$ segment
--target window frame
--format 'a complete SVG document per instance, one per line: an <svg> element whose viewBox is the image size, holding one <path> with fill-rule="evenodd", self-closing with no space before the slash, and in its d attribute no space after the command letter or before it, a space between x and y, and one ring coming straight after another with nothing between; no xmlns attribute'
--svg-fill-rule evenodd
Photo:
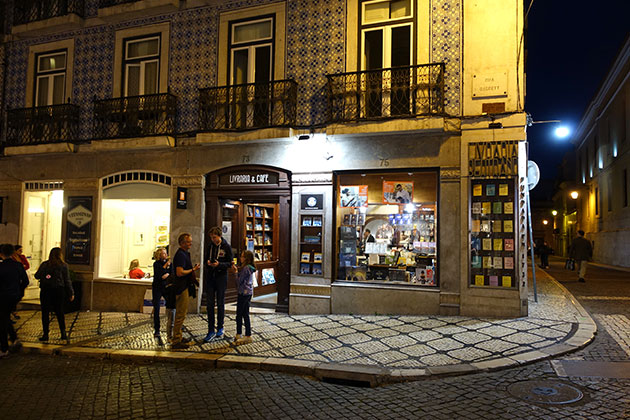
<svg viewBox="0 0 630 420"><path fill-rule="evenodd" d="M255 64L256 58L255 56L256 48L261 47L270 46L270 57L269 81L275 80L274 76L275 60L276 38L276 18L275 14L268 14L250 18L246 18L228 21L228 41L227 50L228 54L227 59L227 85L232 86L236 85L234 82L233 72L234 68L234 53L237 51L248 50L247 80L246 84L255 83ZM237 26L261 22L271 21L271 37L258 39L253 41L233 42L234 36L234 31Z"/></svg>
<svg viewBox="0 0 630 420"><path fill-rule="evenodd" d="M123 38L122 76L122 97L128 97L128 85L129 79L128 74L128 69L133 66L140 65L139 88L139 92L138 96L142 96L146 95L145 90L144 80L146 64L155 62L157 63L156 86L156 93L160 93L160 75L162 43L162 38L161 33L155 33L127 38ZM131 58L128 58L129 44L152 40L157 38L158 42L157 54L148 55Z"/></svg>

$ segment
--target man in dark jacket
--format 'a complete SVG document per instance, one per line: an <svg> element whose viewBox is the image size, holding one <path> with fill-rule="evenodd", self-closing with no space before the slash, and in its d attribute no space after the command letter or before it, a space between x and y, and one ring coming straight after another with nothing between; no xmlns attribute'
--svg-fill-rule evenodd
<svg viewBox="0 0 630 420"><path fill-rule="evenodd" d="M233 265L233 252L230 245L222 236L222 230L218 227L214 227L209 230L210 244L207 251L205 260L206 264L204 272L204 289L206 292L206 297L208 321L208 333L203 342L208 342L215 338L221 338L224 333L225 295L227 284L228 269ZM215 297L216 299L217 310L216 331L215 329Z"/></svg>
<svg viewBox="0 0 630 420"><path fill-rule="evenodd" d="M17 335L10 320L10 315L16 308L18 302L24 294L24 289L28 286L29 280L22 264L12 259L14 248L11 244L4 244L0 246L0 358L7 356L9 347L7 337L12 341L15 346L18 342Z"/></svg>
<svg viewBox="0 0 630 420"><path fill-rule="evenodd" d="M591 242L584 237L585 233L583 230L578 230L578 237L574 239L570 247L569 253L569 257L575 260L578 277L579 282L585 282L585 275L588 260L592 259L593 250L592 247Z"/></svg>
<svg viewBox="0 0 630 420"><path fill-rule="evenodd" d="M189 296L189 288L191 284L195 284L196 280L195 271L199 270L200 264L193 265L189 251L192 245L192 236L188 233L181 233L178 237L179 248L176 253L173 259L173 264L175 272L174 292L175 296L175 317L173 325L171 344L171 349L184 349L188 348L187 341L183 339L182 332L182 328L187 312Z"/></svg>

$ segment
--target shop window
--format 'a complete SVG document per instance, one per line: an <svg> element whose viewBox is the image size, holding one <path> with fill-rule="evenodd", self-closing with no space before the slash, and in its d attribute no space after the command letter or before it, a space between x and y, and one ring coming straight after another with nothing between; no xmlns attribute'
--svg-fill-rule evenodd
<svg viewBox="0 0 630 420"><path fill-rule="evenodd" d="M35 97L35 102L36 106L46 106L64 103L66 71L66 50L52 53L37 55L36 59L37 65L35 77L36 82Z"/></svg>
<svg viewBox="0 0 630 420"><path fill-rule="evenodd" d="M22 228L21 240L24 254L28 259L34 272L38 269L40 264L48 258L49 253L52 248L61 246L62 214L64 203L64 194L61 183L27 183L24 195L24 221ZM43 188L53 186L60 189L48 190Z"/></svg>
<svg viewBox="0 0 630 420"><path fill-rule="evenodd" d="M125 56L123 64L124 68L124 88L125 96L131 96L155 94L159 91L158 85L160 61L160 35L139 39L125 40Z"/></svg>
<svg viewBox="0 0 630 420"><path fill-rule="evenodd" d="M438 286L437 260L437 173L424 171L368 173L338 173L336 179L337 272L336 279L342 281L376 282L425 286Z"/></svg>
<svg viewBox="0 0 630 420"><path fill-rule="evenodd" d="M141 270L148 275L152 274L153 253L157 248L169 246L170 224L170 213L172 188L168 185L148 181L142 182L132 181L134 173L127 173L108 177L108 186L103 188L101 207L100 263L98 268L99 276L113 278L128 278L128 270L131 261L135 259L139 260ZM176 251L172 249L170 253Z"/></svg>

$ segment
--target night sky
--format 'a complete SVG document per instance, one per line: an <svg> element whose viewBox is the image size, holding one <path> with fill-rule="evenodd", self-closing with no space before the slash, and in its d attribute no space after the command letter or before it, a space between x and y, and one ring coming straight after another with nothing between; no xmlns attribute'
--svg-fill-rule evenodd
<svg viewBox="0 0 630 420"><path fill-rule="evenodd" d="M527 79L525 109L535 121L560 120L572 129L576 129L582 116L607 73L630 31L630 0L601 0L597 2L558 0L534 0L528 19L526 72ZM542 180L556 178L563 155L573 148L569 140L557 140L553 134L556 124L536 124L528 128L528 139L530 143L530 158L540 166ZM525 10L529 5L531 0L525 0Z"/></svg>

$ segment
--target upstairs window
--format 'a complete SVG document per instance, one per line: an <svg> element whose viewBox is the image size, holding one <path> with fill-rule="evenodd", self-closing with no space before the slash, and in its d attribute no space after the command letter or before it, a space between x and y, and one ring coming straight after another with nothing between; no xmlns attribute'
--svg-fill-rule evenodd
<svg viewBox="0 0 630 420"><path fill-rule="evenodd" d="M274 41L273 37L274 29L274 20L272 16L261 19L235 23L231 23L229 52L230 56L230 81L232 85L255 83L266 83L272 80L273 66L273 51Z"/></svg>
<svg viewBox="0 0 630 420"><path fill-rule="evenodd" d="M47 106L64 103L64 98L66 78L67 55L67 51L60 51L50 53L40 54L36 56L36 71L35 78L36 82L35 97L35 106Z"/></svg>
<svg viewBox="0 0 630 420"><path fill-rule="evenodd" d="M159 92L158 84L159 80L160 56L160 35L145 38L128 40L125 41L124 70L124 96L131 96L155 94Z"/></svg>

